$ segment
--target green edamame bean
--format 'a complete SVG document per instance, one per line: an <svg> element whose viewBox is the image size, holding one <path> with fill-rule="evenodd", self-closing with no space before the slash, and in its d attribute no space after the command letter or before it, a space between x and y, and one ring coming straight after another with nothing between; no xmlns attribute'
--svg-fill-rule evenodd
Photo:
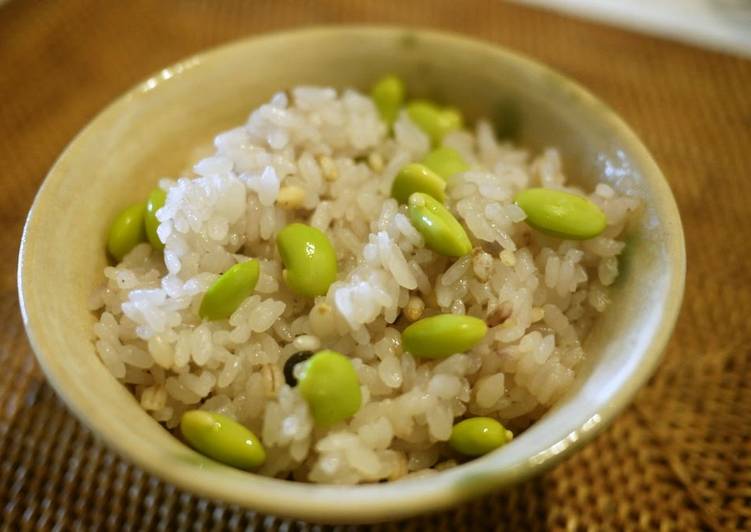
<svg viewBox="0 0 751 532"><path fill-rule="evenodd" d="M415 100L407 104L407 112L411 120L427 134L435 145L439 145L445 135L451 131L462 128L463 120L461 113L457 109L448 107L444 108L438 106L431 102L423 100Z"/></svg>
<svg viewBox="0 0 751 532"><path fill-rule="evenodd" d="M191 410L184 413L181 418L180 427L182 434L191 446L203 454L225 464L242 469L252 469L262 465L266 458L266 452L259 440L249 429L228 417L214 412L199 410Z"/></svg>
<svg viewBox="0 0 751 532"><path fill-rule="evenodd" d="M204 295L199 310L199 315L203 318L210 320L217 320L229 318L232 314L253 291L257 283L260 272L260 264L255 258L241 263L236 264L223 273L208 289Z"/></svg>
<svg viewBox="0 0 751 532"><path fill-rule="evenodd" d="M469 165L456 150L446 146L442 146L432 151L426 155L421 163L427 167L445 180L455 174L463 172L469 169Z"/></svg>
<svg viewBox="0 0 751 532"><path fill-rule="evenodd" d="M324 350L318 352L306 361L302 362L303 367L299 374L297 389L308 404L315 422L318 426L330 426L353 415L359 410L361 403L361 393L358 376L349 358L337 352L329 350Z"/></svg>
<svg viewBox="0 0 751 532"><path fill-rule="evenodd" d="M481 456L508 443L513 437L512 432L504 428L502 424L493 418L485 417L474 417L461 421L454 425L449 441L450 446L460 453L469 456Z"/></svg>
<svg viewBox="0 0 751 532"><path fill-rule="evenodd" d="M543 188L532 188L520 192L514 197L514 202L523 209L527 217L525 221L532 227L548 235L560 238L574 240L581 240L593 238L603 232L607 224L607 220L603 211L595 204L586 198L563 191Z"/></svg>
<svg viewBox="0 0 751 532"><path fill-rule="evenodd" d="M316 228L300 223L294 223L287 226L277 234L277 245L283 262L285 266L284 278L285 282L292 291L300 295L311 297L326 294L329 287L336 279L337 273L336 255L332 245L327 236Z"/></svg>
<svg viewBox="0 0 751 532"><path fill-rule="evenodd" d="M405 89L404 84L401 79L393 75L388 75L377 82L373 87L371 91L371 96L383 120L390 125L396 120L400 109L403 104L405 95Z"/></svg>
<svg viewBox="0 0 751 532"><path fill-rule="evenodd" d="M454 354L468 351L483 339L487 331L487 324L482 320L472 316L448 314L441 314L419 320L408 326L402 333L402 342L404 349L416 357L427 358L443 358Z"/></svg>
<svg viewBox="0 0 751 532"><path fill-rule="evenodd" d="M417 191L408 198L408 213L413 226L420 232L425 240L427 247L443 255L454 257L464 256L471 251L472 245L463 227L445 206L429 195Z"/></svg>
<svg viewBox="0 0 751 532"><path fill-rule="evenodd" d="M145 202L140 202L130 206L125 209L116 217L111 226L108 235L107 248L111 256L119 262L138 244L146 240L144 222Z"/></svg>
<svg viewBox="0 0 751 532"><path fill-rule="evenodd" d="M406 203L413 192L423 192L431 196L440 202L445 201L445 193L446 183L442 178L424 165L417 163L411 163L404 167L397 175L394 179L391 190L391 196L401 203Z"/></svg>
<svg viewBox="0 0 751 532"><path fill-rule="evenodd" d="M158 187L149 194L146 203L146 207L144 217L145 230L147 238L152 247L157 250L163 250L164 246L157 234L157 229L160 223L156 216L156 212L164 205L166 198L166 191Z"/></svg>

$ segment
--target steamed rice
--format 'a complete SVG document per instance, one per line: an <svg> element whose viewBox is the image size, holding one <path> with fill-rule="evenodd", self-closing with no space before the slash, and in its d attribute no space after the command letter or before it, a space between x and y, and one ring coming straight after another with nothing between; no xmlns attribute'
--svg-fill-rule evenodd
<svg viewBox="0 0 751 532"><path fill-rule="evenodd" d="M446 445L454 421L466 415L492 415L514 431L524 429L570 388L585 354L581 345L597 314L608 306L608 286L616 280L623 242L617 239L639 202L600 183L588 197L605 211L609 225L602 235L584 242L562 241L534 232L524 223L525 213L510 200L517 191L534 185L581 192L566 183L558 151L552 147L533 157L525 150L496 140L489 122L480 120L473 131L452 132L443 141L462 155L472 169L452 178L446 203L466 228L476 247L470 255L455 260L428 250L401 206L388 196L392 179L404 165L421 159L430 149L429 138L402 112L390 136L371 99L353 90L301 87L275 96L251 114L247 124L216 136L213 154L199 161L180 178L159 181L168 198L157 216L164 253L153 251L147 243L135 247L118 266L104 268L105 285L93 295L92 307L101 313L94 329L100 359L117 379L129 387L146 412L170 428L176 427L184 410L199 408L220 412L248 426L262 441L269 456L260 474L313 482L354 483L429 474L456 464ZM305 400L284 382L283 364L294 352L330 348L350 356L361 381L363 404L357 415L329 429L315 428ZM282 267L275 243L276 233L293 220L308 223L327 233L337 252L339 276L326 295L313 300L292 295L281 280ZM400 330L413 320L443 312L472 315L485 319L490 327L485 339L471 351L435 361L416 359L400 350ZM226 321L202 322L197 313L203 293L230 265L258 257L262 270L255 292Z"/></svg>

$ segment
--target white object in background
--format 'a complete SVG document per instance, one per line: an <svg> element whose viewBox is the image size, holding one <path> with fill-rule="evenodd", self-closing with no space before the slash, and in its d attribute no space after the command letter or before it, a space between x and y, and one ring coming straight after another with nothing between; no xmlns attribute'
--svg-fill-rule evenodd
<svg viewBox="0 0 751 532"><path fill-rule="evenodd" d="M625 27L638 31L660 35L678 40L747 56L751 56L751 0L514 0L521 3L544 7L581 17L595 19L612 25Z"/></svg>

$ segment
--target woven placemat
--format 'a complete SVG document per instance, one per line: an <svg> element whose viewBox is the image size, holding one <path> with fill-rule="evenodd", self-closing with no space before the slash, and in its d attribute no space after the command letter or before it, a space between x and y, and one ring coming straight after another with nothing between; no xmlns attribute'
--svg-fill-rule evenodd
<svg viewBox="0 0 751 532"><path fill-rule="evenodd" d="M524 52L573 77L615 108L638 132L661 165L677 197L686 232L689 264L685 301L679 323L659 371L629 409L603 434L579 453L546 474L513 489L443 513L375 527L382 530L589 529L750 529L751 521L751 261L747 251L749 207L751 200L751 65L749 61L497 1L263 1L133 0L126 2L12 0L0 9L0 244L7 252L0 268L0 529L188 529L253 528L265 530L320 530L324 527L275 518L195 497L141 471L100 445L69 413L42 378L25 338L18 309L15 276L16 255L24 216L47 169L76 132L111 99L148 74L183 57L226 40L270 30L315 23L370 22L428 26L462 32Z"/></svg>

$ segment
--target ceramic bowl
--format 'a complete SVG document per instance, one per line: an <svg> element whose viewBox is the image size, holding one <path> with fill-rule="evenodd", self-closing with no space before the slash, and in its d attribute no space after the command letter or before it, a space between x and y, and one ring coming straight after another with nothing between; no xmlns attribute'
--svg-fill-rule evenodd
<svg viewBox="0 0 751 532"><path fill-rule="evenodd" d="M684 284L685 257L681 221L670 189L650 155L631 130L606 106L581 87L544 66L502 48L450 34L400 28L328 27L278 33L229 44L168 67L125 94L98 115L71 143L48 174L34 202L25 227L19 261L19 290L24 321L33 349L50 383L81 421L122 456L176 486L207 497L269 513L321 522L379 522L448 507L487 492L515 484L555 464L594 436L622 410L655 369L676 320ZM587 188L600 181L643 199L646 208L629 232L620 278L611 292L612 302L585 343L589 356L573 392L509 445L479 459L427 478L352 487L307 484L262 477L214 463L186 447L143 411L130 393L109 374L95 353L92 330L95 317L86 306L93 289L103 281L105 239L110 221L123 206L143 198L161 176L174 176L186 166L195 147L207 143L216 133L244 122L250 110L265 101L276 91L303 83L366 89L387 71L403 77L413 95L426 96L461 107L468 119L487 115L501 131L534 150L551 145L560 148L568 175Z"/></svg>

